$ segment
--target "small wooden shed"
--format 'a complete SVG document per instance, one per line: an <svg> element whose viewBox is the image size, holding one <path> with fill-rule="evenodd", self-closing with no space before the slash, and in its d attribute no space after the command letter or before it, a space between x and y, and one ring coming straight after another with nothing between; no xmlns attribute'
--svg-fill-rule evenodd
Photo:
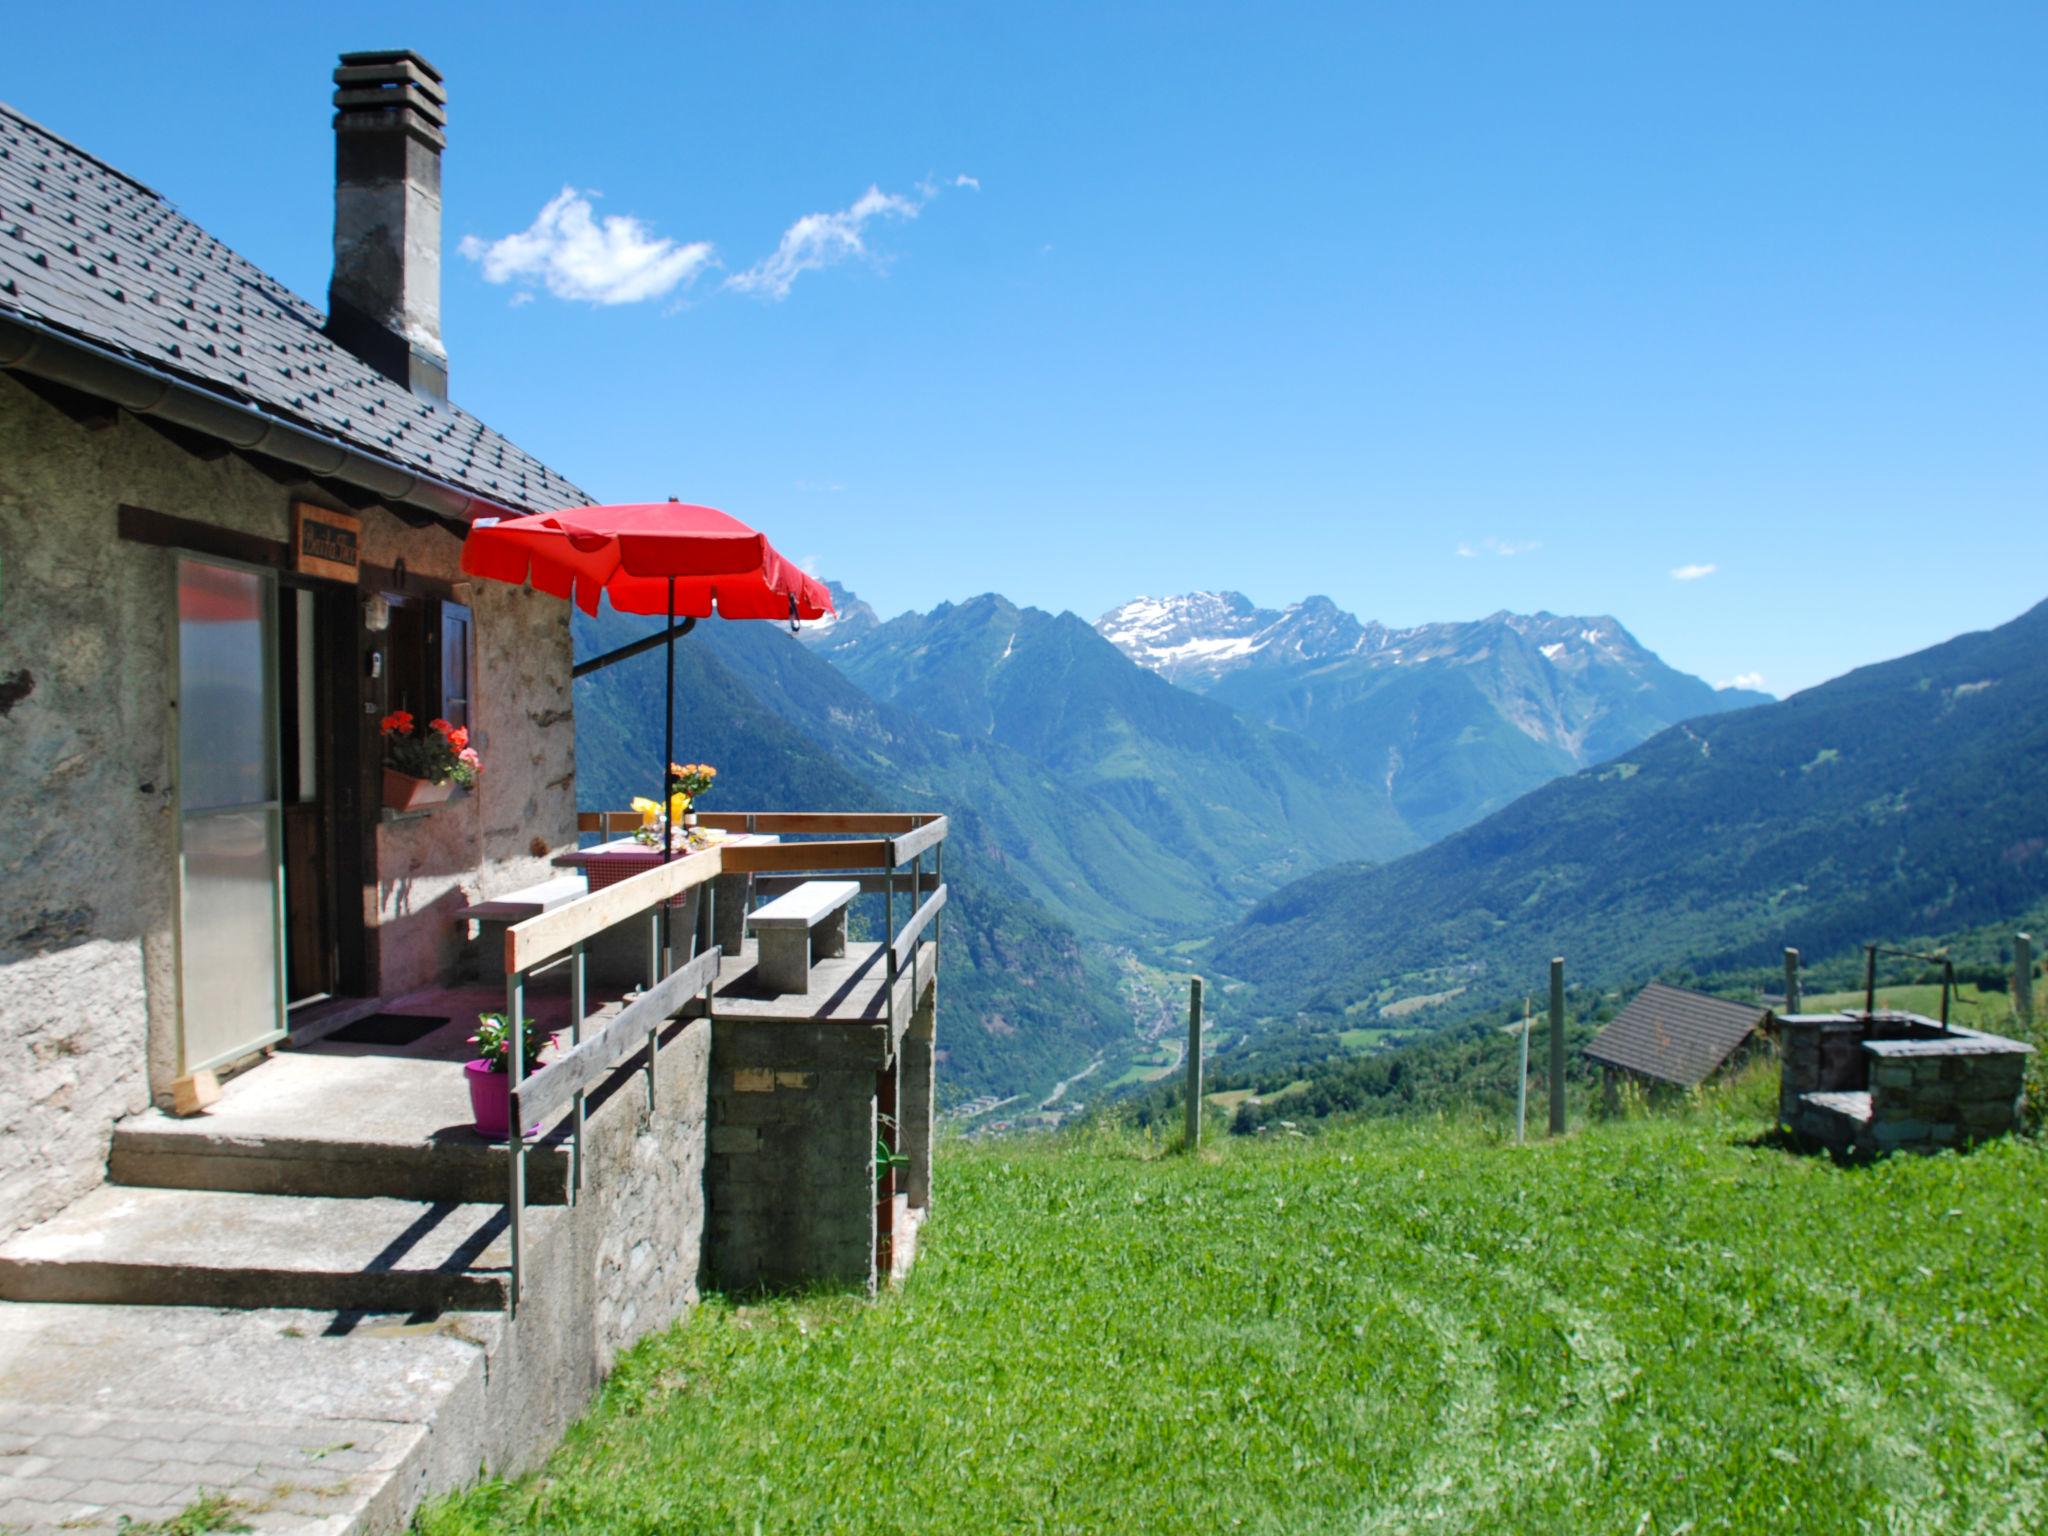
<svg viewBox="0 0 2048 1536"><path fill-rule="evenodd" d="M1647 1082L1689 1089L1700 1084L1739 1056L1775 1024L1773 1010L1760 1004L1734 1001L1654 982L1643 989L1585 1048L1585 1056L1603 1067L1608 1093L1613 1094L1618 1074L1626 1073Z"/></svg>

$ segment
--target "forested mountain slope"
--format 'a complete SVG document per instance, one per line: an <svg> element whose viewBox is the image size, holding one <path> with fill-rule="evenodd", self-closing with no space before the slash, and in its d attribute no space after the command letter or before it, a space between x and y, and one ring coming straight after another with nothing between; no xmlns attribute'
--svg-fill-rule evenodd
<svg viewBox="0 0 2048 1536"><path fill-rule="evenodd" d="M1272 729L1139 668L1078 617L1017 606L992 594L891 620L846 639L827 633L820 651L872 698L898 707L959 741L1016 753L1069 804L1092 802L1108 808L1141 840L1132 851L1155 868L1187 863L1208 873L1224 899L1245 903L1287 879L1339 860L1388 857L1417 845L1379 786L1298 733Z"/></svg>
<svg viewBox="0 0 2048 1536"><path fill-rule="evenodd" d="M1941 932L2015 912L2048 891L2048 603L2001 627L1857 671L1781 702L1681 724L1612 761L1543 787L1465 831L1385 866L1334 868L1274 893L1217 944L1214 965L1257 984L1262 1011L1339 1013L1393 981L1422 991L1464 986L1468 1004L1529 989L1552 953L1566 954L1578 978L1650 973L1675 963L1710 972L1767 962L1786 943L1822 955L1876 934Z"/></svg>
<svg viewBox="0 0 2048 1536"><path fill-rule="evenodd" d="M918 757L881 722L852 716L843 681L770 626L712 620L677 645L678 754L720 767L718 792L706 805L753 810L943 810L954 818L946 871L952 897L943 922L945 1017L940 1074L942 1101L1029 1091L1071 1073L1130 1030L1106 957L1037 901L1010 871L999 837L977 808L893 767L884 751L893 744L915 763ZM578 798L583 809L623 809L634 795L650 793L660 771L663 663L659 652L621 663L577 682ZM606 612L596 620L575 619L579 656L595 655L648 631L648 624Z"/></svg>

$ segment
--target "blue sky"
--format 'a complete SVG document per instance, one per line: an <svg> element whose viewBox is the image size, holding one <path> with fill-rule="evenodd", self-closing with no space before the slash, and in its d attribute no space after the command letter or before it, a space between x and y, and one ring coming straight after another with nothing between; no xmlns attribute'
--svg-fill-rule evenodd
<svg viewBox="0 0 2048 1536"><path fill-rule="evenodd" d="M213 232L322 303L330 260L332 151L326 73L342 49L414 46L446 73L450 95L444 319L455 397L608 501L679 497L725 507L890 613L989 590L1092 617L1132 594L1231 586L1273 606L1315 591L1391 624L1477 616L1498 608L1613 613L1671 662L1720 683L1750 673L1778 692L2009 617L2048 595L2048 97L2039 88L2048 9L2034 5L1358 6L124 6L14 8L0 96L162 191ZM594 221L595 256L572 241L580 204Z"/></svg>

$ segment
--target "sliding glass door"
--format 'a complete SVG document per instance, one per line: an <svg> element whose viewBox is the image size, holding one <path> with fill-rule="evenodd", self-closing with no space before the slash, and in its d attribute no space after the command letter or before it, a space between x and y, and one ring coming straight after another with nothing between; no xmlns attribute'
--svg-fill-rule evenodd
<svg viewBox="0 0 2048 1536"><path fill-rule="evenodd" d="M272 573L181 555L177 567L178 928L181 1074L229 1061L282 1037L284 1013L280 802L275 634L277 583Z"/></svg>

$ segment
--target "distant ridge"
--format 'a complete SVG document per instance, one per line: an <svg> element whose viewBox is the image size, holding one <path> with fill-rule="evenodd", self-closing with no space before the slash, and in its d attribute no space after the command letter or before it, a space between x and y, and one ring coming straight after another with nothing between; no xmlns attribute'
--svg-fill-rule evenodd
<svg viewBox="0 0 2048 1536"><path fill-rule="evenodd" d="M1217 944L1215 966L1260 984L1260 1007L1273 1012L1339 1012L1382 991L1434 977L1463 988L1461 1007L1509 996L1535 985L1552 953L1566 954L1578 981L1647 975L1678 966L1705 973L1771 963L1786 943L1820 957L1874 937L1949 931L2019 912L2048 893L2048 602L2004 625L1849 674L1780 702L1677 725L1615 760L1548 785L1438 844L1378 868L1335 868L1274 893Z"/></svg>
<svg viewBox="0 0 2048 1536"><path fill-rule="evenodd" d="M1279 610L1257 608L1239 592L1198 592L1175 597L1134 599L1098 619L1096 629L1136 663L1268 724L1300 732L1382 782L1403 819L1425 842L1455 831L1551 779L1627 750L1675 722L1768 702L1769 694L1719 689L1667 665L1611 616L1496 613L1479 620L1394 629L1347 614L1326 597L1313 596Z"/></svg>

